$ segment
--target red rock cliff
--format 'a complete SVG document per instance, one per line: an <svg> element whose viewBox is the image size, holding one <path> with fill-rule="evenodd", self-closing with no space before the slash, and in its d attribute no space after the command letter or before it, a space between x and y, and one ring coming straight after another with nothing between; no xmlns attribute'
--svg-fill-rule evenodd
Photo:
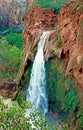
<svg viewBox="0 0 83 130"><path fill-rule="evenodd" d="M27 64L28 59L33 60L34 58L34 57L37 47L36 47L39 40L40 36L42 33L42 31L47 30L51 30L55 29L57 21L57 18L52 9L45 9L38 6L37 7L33 7L27 12L26 13L23 18L25 28L24 29L23 33L24 47L23 45L24 54L22 63L22 67L20 71L20 77L22 77L25 68L28 63Z"/></svg>
<svg viewBox="0 0 83 130"><path fill-rule="evenodd" d="M72 71L73 77L74 75L75 80L77 83L78 84L82 87L83 87L83 11L81 10L80 5L83 6L83 2L78 4L79 3L72 2L69 4L67 4L63 6L61 10L59 15L58 16L58 25L60 29L60 35L62 42L61 49L62 47L62 56L64 60L65 58L66 66L67 64L66 75L68 75L70 71L71 73Z"/></svg>
<svg viewBox="0 0 83 130"><path fill-rule="evenodd" d="M59 15L55 15L52 9L43 9L40 7L35 7L31 8L28 12L27 11L23 18L25 26L23 33L24 45L23 47L24 53L22 64L22 67L19 74L20 78L23 76L25 68L26 67L28 63L28 59L33 60L36 50L36 46L38 42L40 36L43 30L52 30L50 33L48 41L44 48L45 58L47 61L51 54L51 52L54 52L55 56L57 54L59 58L63 60L65 62L66 66L66 77L71 71L72 73L73 79L75 79L75 81L79 86L83 87L83 11L80 5L82 6L83 4L83 2L79 3L73 1L68 4L65 4L62 8ZM55 43L57 39L61 39L61 43L60 47L56 48Z"/></svg>

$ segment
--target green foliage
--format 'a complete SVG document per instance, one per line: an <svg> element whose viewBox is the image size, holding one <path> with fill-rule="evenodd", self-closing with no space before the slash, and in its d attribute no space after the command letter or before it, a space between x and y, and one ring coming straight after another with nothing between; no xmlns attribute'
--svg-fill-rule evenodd
<svg viewBox="0 0 83 130"><path fill-rule="evenodd" d="M4 31L8 29L9 28L0 28L0 34Z"/></svg>
<svg viewBox="0 0 83 130"><path fill-rule="evenodd" d="M0 79L7 78L11 75L7 72L6 72L2 74L0 74Z"/></svg>
<svg viewBox="0 0 83 130"><path fill-rule="evenodd" d="M72 111L74 112L74 111L76 108L78 104L78 98L75 91L74 86L70 80L69 79L63 80L65 79L61 78L57 81L56 92L56 98L57 102L60 102L60 107L59 105L57 110L59 111L63 111L61 110L66 111L70 111L68 112Z"/></svg>
<svg viewBox="0 0 83 130"><path fill-rule="evenodd" d="M54 1L50 0L35 0L34 5L39 5L43 7L44 8L53 8L59 11L59 9L62 7L60 6L69 0L52 0Z"/></svg>
<svg viewBox="0 0 83 130"><path fill-rule="evenodd" d="M23 43L22 36L22 34L11 33L7 35L6 38L6 39L8 42L9 43L12 45L14 45L19 48L21 48Z"/></svg>
<svg viewBox="0 0 83 130"><path fill-rule="evenodd" d="M69 1L67 0L56 0L56 3L55 8L59 8L60 9L63 4Z"/></svg>
<svg viewBox="0 0 83 130"><path fill-rule="evenodd" d="M27 116L29 117L25 117L25 109L17 104L13 103L12 107L10 108L9 109L7 105L4 105L3 101L0 99L0 129L3 130L37 130L35 129L42 130L40 129L46 130L50 130L50 129L54 130L58 130L59 129L54 127L56 126L52 126L48 124L47 123L47 122L45 118L38 110L34 110L33 108L33 111ZM30 109L29 107L28 105L28 109Z"/></svg>
<svg viewBox="0 0 83 130"><path fill-rule="evenodd" d="M19 78L20 79L18 74L20 73L17 74L16 81L18 87L21 82L22 89L21 87L19 90L17 96L17 98L16 98L19 104L21 105L22 103L25 99L27 91L27 87L29 83L30 79L30 77L32 65L31 64L25 72L23 80L22 78L20 82Z"/></svg>
<svg viewBox="0 0 83 130"><path fill-rule="evenodd" d="M83 129L83 107L82 105L79 109L78 113L77 114L77 120L78 118L77 123L77 127L78 129L77 130L81 129L79 130Z"/></svg>
<svg viewBox="0 0 83 130"><path fill-rule="evenodd" d="M56 47L60 47L61 43L62 43L61 39L58 39L55 43Z"/></svg>
<svg viewBox="0 0 83 130"><path fill-rule="evenodd" d="M20 66L23 52L18 48L16 46L12 46L8 45L9 44L5 41L3 41L0 45L0 74L3 78L3 75L5 77L9 75L13 75L11 74L16 75L16 73L17 73Z"/></svg>
<svg viewBox="0 0 83 130"><path fill-rule="evenodd" d="M10 30L8 29L2 29L0 32L0 34L4 36L10 33Z"/></svg>
<svg viewBox="0 0 83 130"><path fill-rule="evenodd" d="M68 130L68 124L67 123L61 122L61 126L65 129L63 130Z"/></svg>
<svg viewBox="0 0 83 130"><path fill-rule="evenodd" d="M78 98L75 91L74 87L70 82L71 85L69 89L66 94L65 101L64 100L65 104L65 109L69 110L70 112L71 110L74 111L75 110L78 104Z"/></svg>
<svg viewBox="0 0 83 130"><path fill-rule="evenodd" d="M22 33L22 30L13 29L5 28L0 28L0 34L4 36L8 35L10 33Z"/></svg>
<svg viewBox="0 0 83 130"><path fill-rule="evenodd" d="M65 96L66 88L64 85L64 79L60 77L60 81L59 79L57 82L56 95L57 99L59 100L63 100Z"/></svg>
<svg viewBox="0 0 83 130"><path fill-rule="evenodd" d="M17 100L19 105L22 106L24 105L25 97L25 93L24 95L23 91L18 90L18 93L16 99Z"/></svg>
<svg viewBox="0 0 83 130"><path fill-rule="evenodd" d="M22 29L20 30L14 29L10 29L10 32L13 33L18 33L16 34L21 33L22 33Z"/></svg>
<svg viewBox="0 0 83 130"><path fill-rule="evenodd" d="M32 67L32 63L27 69L24 75L24 79L21 80L21 85L26 87L27 89L28 84L29 84L31 72Z"/></svg>
<svg viewBox="0 0 83 130"><path fill-rule="evenodd" d="M67 119L71 121L74 119L75 119L75 112L78 106L79 99L76 92L75 87L75 86L69 78L65 78L65 67L64 67L62 62L56 59L52 61L48 61L46 64L46 70L48 90L49 104L49 108L50 110L58 112L60 114L64 113L64 118L63 115L61 115L63 120Z"/></svg>
<svg viewBox="0 0 83 130"><path fill-rule="evenodd" d="M2 39L2 35L0 33L0 39Z"/></svg>
<svg viewBox="0 0 83 130"><path fill-rule="evenodd" d="M54 8L55 6L54 7L55 1L54 4L53 4L52 0L42 0L38 1L40 0L36 0L34 4L36 5L40 5L45 8Z"/></svg>

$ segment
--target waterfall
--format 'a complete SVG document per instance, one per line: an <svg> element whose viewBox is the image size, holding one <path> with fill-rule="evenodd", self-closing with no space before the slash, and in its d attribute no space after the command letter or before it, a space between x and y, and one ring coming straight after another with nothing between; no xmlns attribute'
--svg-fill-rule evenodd
<svg viewBox="0 0 83 130"><path fill-rule="evenodd" d="M48 102L46 90L46 82L45 67L44 56L43 51L43 47L46 39L49 33L50 32L43 32L42 37L41 35L40 40L38 44L38 49L34 60L32 69L31 74L30 82L28 87L26 100L29 101L27 100L31 101L32 104L33 102L33 107L39 109L40 109L41 112L45 115L48 111Z"/></svg>

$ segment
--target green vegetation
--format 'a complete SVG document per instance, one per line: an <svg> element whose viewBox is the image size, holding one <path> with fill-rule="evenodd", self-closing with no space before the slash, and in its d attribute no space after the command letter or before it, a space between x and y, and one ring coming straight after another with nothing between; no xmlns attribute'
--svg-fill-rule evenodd
<svg viewBox="0 0 83 130"><path fill-rule="evenodd" d="M0 39L2 39L2 35L0 33Z"/></svg>
<svg viewBox="0 0 83 130"><path fill-rule="evenodd" d="M76 91L75 86L69 78L65 78L65 68L63 67L63 63L59 61L54 59L54 61L48 61L46 64L47 85L48 90L49 104L49 109L52 111L59 113L62 120L67 121L69 125L70 125L73 120L73 124L75 124L77 128L76 130L82 130L83 128L83 108L80 104L79 98ZM21 82L22 87L23 91L19 91L16 100L18 101L18 105L14 103L12 107L9 110L8 106L4 105L2 100L0 98L0 129L3 130L33 130L30 120L32 120L33 123L35 127L39 130L50 130L50 128L54 130L59 130L53 126L47 125L47 122L44 116L42 116L40 112L36 110L32 112L28 118L25 118L25 108L31 108L32 106L33 105L29 102L27 103L23 100L25 100L26 90L27 85L29 82L30 74L31 70L31 66L29 66L24 75L24 79ZM22 38L21 30L9 29L2 29L4 30L0 30L0 79L5 78L16 78L17 73L21 64L22 57L23 53L21 49L23 43ZM33 5L40 5L45 8L51 8L55 9L55 12L60 10L60 9L62 5L63 4L69 0L36 0ZM76 11L80 11L78 12L83 13L83 5L78 5L74 6L75 10ZM60 47L61 43L62 43L61 39L58 39L55 43L55 47ZM75 67L76 63L76 59L75 57L72 61L72 66ZM63 123L64 130L67 130L68 126L67 124ZM80 22L80 26L81 32L83 29L83 21L81 24ZM79 3L80 0L78 0ZM36 118L39 117L41 118Z"/></svg>
<svg viewBox="0 0 83 130"><path fill-rule="evenodd" d="M22 86L25 86L27 89L27 86L29 83L31 73L32 65L33 64L31 64L26 71L24 75L24 79L22 80L21 81Z"/></svg>
<svg viewBox="0 0 83 130"><path fill-rule="evenodd" d="M6 36L6 40L7 40L9 44L14 45L19 48L21 48L23 43L22 36L22 34L12 33L11 33Z"/></svg>
<svg viewBox="0 0 83 130"><path fill-rule="evenodd" d="M53 130L58 130L58 128L54 128L56 127L48 124L47 126L47 122L45 118L38 110L34 110L33 108L33 110L27 118L25 116L25 107L29 109L30 107L31 109L31 107L30 103L24 103L24 105L22 107L17 104L18 103L13 103L12 107L8 108L8 107L6 104L5 106L3 102L0 98L0 129L3 130L36 130L34 129L42 130L40 129L46 130L50 130L50 127Z"/></svg>
<svg viewBox="0 0 83 130"><path fill-rule="evenodd" d="M7 29L3 28L5 29L0 29L0 79L7 78L16 78L16 75L18 71L21 64L22 57L23 53L21 49L21 48L23 44L22 35L21 30L11 29Z"/></svg>
<svg viewBox="0 0 83 130"><path fill-rule="evenodd" d="M5 40L1 40L0 43L0 78L4 78L8 76L8 77L11 76L9 77L16 76L16 72L17 73L20 66L23 52L18 48L16 46L12 46L8 44Z"/></svg>
<svg viewBox="0 0 83 130"><path fill-rule="evenodd" d="M83 129L83 106L81 107L80 108L76 116L77 116L77 120L78 118L77 123L78 129L77 130L81 129L79 130Z"/></svg>
<svg viewBox="0 0 83 130"><path fill-rule="evenodd" d="M17 33L22 33L22 30L11 29L7 28L0 28L0 35L5 36L9 34L10 33L16 33L19 34Z"/></svg>
<svg viewBox="0 0 83 130"><path fill-rule="evenodd" d="M22 87L22 88L19 89L18 92L16 99L18 101L19 105L23 105L21 104L26 100L27 88L28 85L30 80L31 68L32 70L32 63L25 72L23 80L22 78L20 82ZM16 82L17 80L17 86L19 83L19 78L17 74Z"/></svg>
<svg viewBox="0 0 83 130"><path fill-rule="evenodd" d="M0 79L11 77L9 76L11 75L7 72L2 73L0 75Z"/></svg>
<svg viewBox="0 0 83 130"><path fill-rule="evenodd" d="M36 0L34 4L35 5L40 5L45 8L54 8L55 6L55 2L56 4L55 0L53 4L52 0L39 0L41 1L37 0Z"/></svg>
<svg viewBox="0 0 83 130"><path fill-rule="evenodd" d="M44 8L53 8L57 11L59 11L61 7L64 3L68 1L69 0L52 0L54 1L50 0L35 0L34 5L39 5L43 7Z"/></svg>
<svg viewBox="0 0 83 130"><path fill-rule="evenodd" d="M62 43L61 39L58 39L55 43L56 47L60 47L61 43Z"/></svg>
<svg viewBox="0 0 83 130"><path fill-rule="evenodd" d="M77 93L75 88L76 88L75 86L69 78L65 78L65 67L64 67L62 62L56 59L57 60L52 61L48 61L46 64L46 70L48 91L49 103L49 109L53 111L55 111L59 114L62 119L63 120L68 122L68 124L71 124L72 122L72 120L74 120L76 124L77 130L82 129L83 127L83 107L81 108L77 105L79 105L79 96L78 98ZM74 125L73 123L72 125Z"/></svg>

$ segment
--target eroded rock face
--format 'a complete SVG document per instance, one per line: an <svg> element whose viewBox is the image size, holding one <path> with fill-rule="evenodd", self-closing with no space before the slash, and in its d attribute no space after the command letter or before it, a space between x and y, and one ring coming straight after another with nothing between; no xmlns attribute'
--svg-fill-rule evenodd
<svg viewBox="0 0 83 130"><path fill-rule="evenodd" d="M25 68L28 63L28 59L33 60L37 49L37 44L39 40L40 36L44 30L45 31L46 31L55 29L57 21L56 15L55 15L53 10L51 9L46 9L42 8L39 6L35 7L32 7L28 12L27 11L23 18L24 22L24 26L25 26L23 33L24 47L23 45L24 54L22 63L22 67L20 71L20 77L22 77Z"/></svg>
<svg viewBox="0 0 83 130"><path fill-rule="evenodd" d="M10 81L6 79L2 79L1 81L0 79L0 95L1 95L5 98L11 98L13 101L15 99L17 92L16 88L16 84L15 81Z"/></svg>
<svg viewBox="0 0 83 130"><path fill-rule="evenodd" d="M26 7L26 0L1 0L0 3L0 28L2 28L6 27L7 29L7 27L14 28L12 27L16 28L20 28L21 30L22 26L22 15L24 14Z"/></svg>
<svg viewBox="0 0 83 130"><path fill-rule="evenodd" d="M72 2L72 3L64 5L62 8L60 13L58 17L58 25L60 29L60 35L62 42L61 49L62 47L63 52L62 56L65 60L67 67L66 71L66 75L70 74L68 73L71 72L72 72L73 76L74 76L75 80L77 83L78 84L82 87L83 87L83 30L82 26L83 22L83 13L79 11L75 10L78 8L75 9L75 6L77 6L75 2ZM83 5L83 3L80 4Z"/></svg>
<svg viewBox="0 0 83 130"><path fill-rule="evenodd" d="M83 17L82 8L80 12L79 7L80 5L74 1L72 1L68 4L64 4L62 8L59 15L55 15L53 10L51 9L43 9L40 7L35 7L31 8L28 12L27 11L23 18L25 27L23 33L24 47L23 45L24 54L22 63L22 67L20 71L19 76L21 78L23 76L25 69L28 64L28 60L34 60L34 58L37 48L37 44L42 33L42 31L46 31L50 30L49 38L48 38L44 47L45 60L49 60L47 59L54 57L52 56L57 56L58 58L63 60L66 64L66 72L65 74L66 76L72 72L73 79L75 79L75 81L79 86L83 87L83 26ZM61 43L60 47L56 47L56 41L58 40L61 39ZM80 3L82 6L83 2Z"/></svg>

